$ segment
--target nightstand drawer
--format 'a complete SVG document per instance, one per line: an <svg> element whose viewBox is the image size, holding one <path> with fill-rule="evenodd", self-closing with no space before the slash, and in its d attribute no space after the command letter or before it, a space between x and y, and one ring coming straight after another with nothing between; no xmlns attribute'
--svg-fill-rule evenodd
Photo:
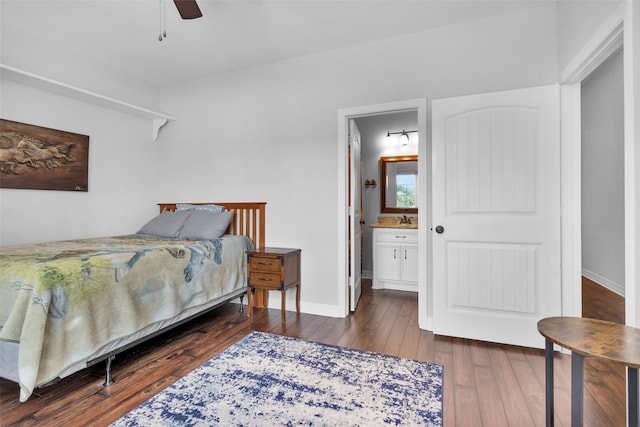
<svg viewBox="0 0 640 427"><path fill-rule="evenodd" d="M249 267L251 271L269 271L280 272L281 268L281 258L277 258L261 257L249 255Z"/></svg>
<svg viewBox="0 0 640 427"><path fill-rule="evenodd" d="M259 271L251 270L249 274L249 286L258 286L263 288L278 289L282 286L280 273L271 273Z"/></svg>

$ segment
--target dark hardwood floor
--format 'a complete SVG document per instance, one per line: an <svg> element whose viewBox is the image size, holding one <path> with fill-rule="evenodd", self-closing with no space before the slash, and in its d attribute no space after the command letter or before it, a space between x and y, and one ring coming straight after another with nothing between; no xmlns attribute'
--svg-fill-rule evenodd
<svg viewBox="0 0 640 427"><path fill-rule="evenodd" d="M52 386L40 389L26 403L18 403L18 386L6 380L0 380L0 424L4 426L24 425L53 426L107 425L218 353L253 330L263 331L438 363L445 367L444 402L445 426L544 426L544 354L541 350L446 337L440 337L419 329L417 323L417 296L411 293L385 290L371 290L370 281L366 281L362 298L355 315L340 319L288 312L286 325L281 324L279 310L256 309L251 320L238 311L238 305L230 304L117 357L113 365L114 385L102 387L104 366L88 368ZM625 422L625 374L623 368L586 358L584 426L623 426ZM556 426L570 426L570 355L557 354L555 364ZM594 317L619 316L624 304L617 295L591 286L585 293L585 312Z"/></svg>
<svg viewBox="0 0 640 427"><path fill-rule="evenodd" d="M582 307L583 317L605 320L621 324L625 324L625 302L624 297L608 290L600 285L583 276L582 281L583 302Z"/></svg>

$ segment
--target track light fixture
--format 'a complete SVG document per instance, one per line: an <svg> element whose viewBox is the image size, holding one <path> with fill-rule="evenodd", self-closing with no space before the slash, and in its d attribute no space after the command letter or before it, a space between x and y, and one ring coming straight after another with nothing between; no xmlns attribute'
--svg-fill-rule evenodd
<svg viewBox="0 0 640 427"><path fill-rule="evenodd" d="M403 145L407 145L409 141L409 137L408 133L418 132L418 130L411 130L407 131L405 130L401 130L403 131L393 132L388 131L387 134L387 138L388 138L392 135L400 134L400 143Z"/></svg>

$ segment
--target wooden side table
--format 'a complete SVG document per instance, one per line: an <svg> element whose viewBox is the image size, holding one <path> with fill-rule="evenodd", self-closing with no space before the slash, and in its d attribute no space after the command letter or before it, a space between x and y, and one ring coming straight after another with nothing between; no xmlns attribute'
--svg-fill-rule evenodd
<svg viewBox="0 0 640 427"><path fill-rule="evenodd" d="M587 356L607 360L627 366L628 414L628 426L639 427L638 369L640 368L640 329L601 320L573 317L553 317L540 320L537 326L540 333L545 337L546 395L546 426L553 426L554 422L553 369L553 343L559 345L572 351L571 398L572 413L571 420L573 427L582 426L583 418L583 393L584 357Z"/></svg>
<svg viewBox="0 0 640 427"><path fill-rule="evenodd" d="M256 289L263 291L277 290L281 291L281 314L283 323L286 319L285 306L285 298L286 290L292 287L296 286L296 312L300 314L300 301L299 297L300 287L300 267L301 249L285 248L264 247L253 250L247 252L248 286L247 292L248 298L248 315L251 317L253 309ZM267 306L268 298L263 296L264 305Z"/></svg>

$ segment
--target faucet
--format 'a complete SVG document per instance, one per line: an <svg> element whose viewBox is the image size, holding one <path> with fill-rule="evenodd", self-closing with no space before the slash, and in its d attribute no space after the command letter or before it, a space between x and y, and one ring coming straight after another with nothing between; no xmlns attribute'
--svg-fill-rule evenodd
<svg viewBox="0 0 640 427"><path fill-rule="evenodd" d="M400 219L400 224L410 224L410 220L406 215L402 215L404 216Z"/></svg>

